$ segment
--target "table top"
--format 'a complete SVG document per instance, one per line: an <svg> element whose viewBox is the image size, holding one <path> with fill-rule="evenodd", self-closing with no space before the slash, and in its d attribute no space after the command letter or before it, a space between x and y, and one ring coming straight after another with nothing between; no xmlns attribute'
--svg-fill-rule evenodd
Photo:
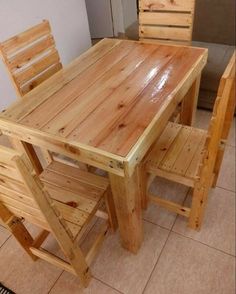
<svg viewBox="0 0 236 294"><path fill-rule="evenodd" d="M55 140L62 142L68 146L81 147L103 154L109 154L110 158L127 159L140 141L147 130L156 118L165 110L165 106L180 93L182 88L189 87L193 79L197 77L206 63L207 53L206 49L180 46L149 44L126 40L104 39L45 82L37 87L0 114L0 130L19 126L25 133L32 134L33 131L49 142Z"/></svg>

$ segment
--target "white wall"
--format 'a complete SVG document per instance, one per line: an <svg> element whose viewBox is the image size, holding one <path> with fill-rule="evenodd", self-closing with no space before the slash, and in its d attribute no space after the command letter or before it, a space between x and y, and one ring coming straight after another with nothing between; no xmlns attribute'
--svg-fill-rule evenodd
<svg viewBox="0 0 236 294"><path fill-rule="evenodd" d="M111 9L111 4L110 0L85 0L87 11L88 17L91 36L93 38L97 38L112 37L114 36L113 31L113 25Z"/></svg>
<svg viewBox="0 0 236 294"><path fill-rule="evenodd" d="M136 0L111 0L113 16L114 29L114 33L116 37L119 33L125 33L126 29L131 25L137 20L137 5Z"/></svg>
<svg viewBox="0 0 236 294"><path fill-rule="evenodd" d="M124 28L126 29L137 20L137 5L136 0L122 0L123 5L124 21Z"/></svg>
<svg viewBox="0 0 236 294"><path fill-rule="evenodd" d="M120 33L125 33L124 21L123 8L122 0L111 0L112 8L113 17L114 31L114 35L117 36L119 32Z"/></svg>
<svg viewBox="0 0 236 294"><path fill-rule="evenodd" d="M86 9L85 0L0 0L0 42L14 35L19 33L32 26L40 22L44 19L48 19L51 25L53 34L55 38L57 47L63 64L67 64L68 63L91 46L90 36ZM17 98L14 89L11 84L4 66L0 60L0 110L4 108Z"/></svg>

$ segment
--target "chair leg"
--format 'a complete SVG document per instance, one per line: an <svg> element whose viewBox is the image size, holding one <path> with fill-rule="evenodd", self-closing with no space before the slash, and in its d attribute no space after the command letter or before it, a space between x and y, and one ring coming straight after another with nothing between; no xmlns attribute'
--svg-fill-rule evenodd
<svg viewBox="0 0 236 294"><path fill-rule="evenodd" d="M24 225L23 226L22 220L14 216L11 219L6 225L7 229L9 230L19 243L21 246L25 251L31 258L33 261L37 260L37 257L31 252L30 248L32 245L34 241L34 240Z"/></svg>
<svg viewBox="0 0 236 294"><path fill-rule="evenodd" d="M112 193L111 192L110 187L105 194L105 200L106 208L108 215L109 219L109 223L112 231L115 232L117 230L118 224L115 208L113 197Z"/></svg>
<svg viewBox="0 0 236 294"><path fill-rule="evenodd" d="M73 268L75 272L78 276L79 277L82 284L85 288L88 287L90 281L92 276L91 273L89 266L86 261L85 257L81 250L79 246L74 244L75 245L72 245L70 252L70 254L66 254L64 250L62 245L62 249L68 259L69 262Z"/></svg>
<svg viewBox="0 0 236 294"><path fill-rule="evenodd" d="M212 185L213 188L217 187L216 186L219 175L220 169L223 159L224 155L225 147L223 144L219 149L218 151L216 160L214 170L214 177Z"/></svg>
<svg viewBox="0 0 236 294"><path fill-rule="evenodd" d="M193 229L198 231L202 228L201 227L203 221L204 213L207 202L208 197L209 189L205 187L201 187L199 184L195 186L193 190L192 203L189 220L188 226Z"/></svg>
<svg viewBox="0 0 236 294"><path fill-rule="evenodd" d="M36 260L38 258L30 252L30 248L32 245L34 240L26 228L23 224L21 219L15 216L9 211L7 207L5 207L0 201L0 217L1 223L3 223L5 228L9 230L19 243L26 252L31 258L32 260Z"/></svg>

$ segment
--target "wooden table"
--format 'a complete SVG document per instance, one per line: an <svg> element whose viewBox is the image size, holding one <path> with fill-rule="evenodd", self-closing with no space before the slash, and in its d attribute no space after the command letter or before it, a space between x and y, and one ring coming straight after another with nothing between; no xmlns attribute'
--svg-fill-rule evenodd
<svg viewBox="0 0 236 294"><path fill-rule="evenodd" d="M146 44L126 40L104 39L78 58L65 68L26 95L24 99L18 101L0 114L0 128L3 133L25 142L31 143L62 154L107 171L109 175L115 203L121 237L123 246L133 252L137 252L141 245L143 236L142 228L139 179L140 174L138 166L150 147L160 134L180 101L184 101L181 117L183 122L191 124L193 120L193 114L196 107L200 76L207 59L207 50L199 48Z"/></svg>

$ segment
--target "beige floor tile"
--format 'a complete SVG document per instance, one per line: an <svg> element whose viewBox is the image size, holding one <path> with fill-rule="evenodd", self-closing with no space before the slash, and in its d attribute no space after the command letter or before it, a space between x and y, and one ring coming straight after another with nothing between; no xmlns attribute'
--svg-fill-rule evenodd
<svg viewBox="0 0 236 294"><path fill-rule="evenodd" d="M152 275L150 280L144 293L147 294L215 294L235 294L234 277L235 270L234 265L235 259L233 257L211 248L196 241L194 241L174 233L171 233L166 245Z"/></svg>
<svg viewBox="0 0 236 294"><path fill-rule="evenodd" d="M231 128L228 139L227 144L235 147L236 145L236 121L235 116L231 127Z"/></svg>
<svg viewBox="0 0 236 294"><path fill-rule="evenodd" d="M123 249L120 244L118 233L109 235L105 241L97 258L91 268L94 277L116 289L124 293L138 294L142 292L147 282L166 240L168 235L168 231L150 223L144 221L144 233L145 231L144 241L140 250L136 256Z"/></svg>
<svg viewBox="0 0 236 294"><path fill-rule="evenodd" d="M7 231L4 227L0 225L0 248L6 240L10 237L10 235L9 231Z"/></svg>
<svg viewBox="0 0 236 294"><path fill-rule="evenodd" d="M58 268L44 261L40 260L33 262L26 254L19 245L15 239L11 238L0 248L0 268L5 270L0 270L0 280L8 287L14 291L18 294L30 294L34 293L45 294L49 291L61 273L63 271Z"/></svg>
<svg viewBox="0 0 236 294"><path fill-rule="evenodd" d="M213 114L209 111L205 111L205 110L198 109L196 113L195 126L195 127L203 129L208 129L210 120L212 115Z"/></svg>
<svg viewBox="0 0 236 294"><path fill-rule="evenodd" d="M224 157L221 167L219 177L217 182L217 186L220 187L233 191L235 191L235 175L236 177L235 170L235 147L230 146L226 146Z"/></svg>
<svg viewBox="0 0 236 294"><path fill-rule="evenodd" d="M220 188L216 188L209 193L209 199L206 210L203 224L200 232L195 231L187 227L187 222L186 218L179 216L178 217L173 229L174 231L199 241L233 255L235 255L235 193ZM191 202L191 195L189 195L186 202Z"/></svg>
<svg viewBox="0 0 236 294"><path fill-rule="evenodd" d="M69 273L65 272L63 272L62 276L59 278L55 285L50 292L50 294L102 294L117 294L121 293L113 289L99 281L93 278L90 283L88 287L89 288L83 289L81 286L79 279L73 275Z"/></svg>
<svg viewBox="0 0 236 294"><path fill-rule="evenodd" d="M182 204L186 196L188 191L188 187L172 182L157 177L150 188L150 192L163 198L171 201L175 201L177 203ZM168 229L170 229L173 225L176 218L176 214L172 212L170 212L163 208L159 206L151 204L149 204L147 209L144 213L144 219L151 222L159 225Z"/></svg>

